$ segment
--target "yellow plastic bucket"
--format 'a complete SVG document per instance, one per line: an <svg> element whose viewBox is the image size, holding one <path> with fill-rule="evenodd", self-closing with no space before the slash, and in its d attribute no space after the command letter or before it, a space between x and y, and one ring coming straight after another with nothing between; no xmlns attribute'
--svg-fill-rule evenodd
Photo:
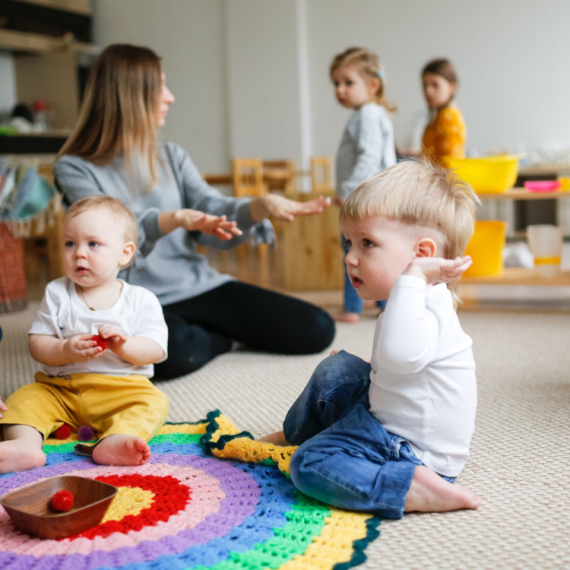
<svg viewBox="0 0 570 570"><path fill-rule="evenodd" d="M517 179L519 162L519 155L499 155L497 156L475 158L456 158L446 157L445 166L454 170L458 177L464 180L477 193L501 193L513 187Z"/></svg>
<svg viewBox="0 0 570 570"><path fill-rule="evenodd" d="M472 277L501 275L503 271L503 259L502 254L506 239L506 223L502 221L477 221L475 227L474 233L466 249L466 255L472 256L473 264L463 273L467 277Z"/></svg>

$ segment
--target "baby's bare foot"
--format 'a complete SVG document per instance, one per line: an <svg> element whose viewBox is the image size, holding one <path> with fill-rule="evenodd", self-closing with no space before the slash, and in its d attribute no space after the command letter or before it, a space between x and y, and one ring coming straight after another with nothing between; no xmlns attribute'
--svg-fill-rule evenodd
<svg viewBox="0 0 570 570"><path fill-rule="evenodd" d="M45 466L46 457L41 448L27 447L22 447L22 442L15 440L11 440L0 443L0 474L23 471Z"/></svg>
<svg viewBox="0 0 570 570"><path fill-rule="evenodd" d="M344 312L333 315L333 320L337 322L352 323L356 323L359 321L360 317L359 313L349 312Z"/></svg>
<svg viewBox="0 0 570 570"><path fill-rule="evenodd" d="M424 466L417 466L409 491L406 498L404 512L418 511L423 512L442 512L463 509L477 509L481 502L479 498L467 488L452 484L443 479L433 471Z"/></svg>
<svg viewBox="0 0 570 570"><path fill-rule="evenodd" d="M289 446L291 445L285 438L283 430L278 432L275 432L267 435L261 438L260 441L269 443L280 446Z"/></svg>
<svg viewBox="0 0 570 570"><path fill-rule="evenodd" d="M107 437L97 444L93 450L92 458L97 464L130 466L139 465L144 465L151 457L151 452L148 443L143 439L136 436L124 434L114 434Z"/></svg>

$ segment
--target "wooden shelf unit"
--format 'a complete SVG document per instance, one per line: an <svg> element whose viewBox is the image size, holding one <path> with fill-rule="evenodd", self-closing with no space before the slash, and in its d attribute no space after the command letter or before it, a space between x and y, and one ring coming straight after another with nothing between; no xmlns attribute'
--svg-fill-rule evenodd
<svg viewBox="0 0 570 570"><path fill-rule="evenodd" d="M504 269L501 275L473 277L462 277L461 283L465 284L488 285L517 285L540 286L570 286L570 271L561 271L555 275L549 276L544 276L537 273L535 269L531 269L519 267L510 267Z"/></svg>
<svg viewBox="0 0 570 570"><path fill-rule="evenodd" d="M547 200L565 198L570 197L570 191L561 191L561 190L545 192L531 192L522 187L515 187L501 193L479 193L477 194L480 200Z"/></svg>
<svg viewBox="0 0 570 570"><path fill-rule="evenodd" d="M48 8L77 13L84 15L91 16L92 12L90 0L16 0L27 4L31 4Z"/></svg>
<svg viewBox="0 0 570 570"><path fill-rule="evenodd" d="M90 21L92 13L90 0L9 0L2 7L8 23L5 28L0 28L0 49L7 50L13 53L17 101L32 107L34 101L47 101L50 106L51 129L58 131L73 129L77 121L82 91L84 87L88 70L99 50L91 44ZM84 41L77 41L67 34L66 29ZM42 29L42 16L47 23Z"/></svg>
<svg viewBox="0 0 570 570"><path fill-rule="evenodd" d="M505 268L500 275L472 277L462 277L461 283L467 285L516 285L539 286L570 286L570 271L561 271L551 276L541 275L534 269L516 267L514 268ZM522 187L515 187L501 193L479 193L478 196L481 200L540 200L570 198L570 191L531 192Z"/></svg>

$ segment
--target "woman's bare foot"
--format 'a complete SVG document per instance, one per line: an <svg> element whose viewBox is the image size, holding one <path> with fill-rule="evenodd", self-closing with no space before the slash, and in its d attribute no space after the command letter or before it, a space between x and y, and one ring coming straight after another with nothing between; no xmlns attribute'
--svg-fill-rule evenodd
<svg viewBox="0 0 570 570"><path fill-rule="evenodd" d="M22 446L22 442L18 440L11 440L0 443L0 474L24 471L44 466L46 461L46 457L41 448Z"/></svg>
<svg viewBox="0 0 570 570"><path fill-rule="evenodd" d="M143 465L151 458L151 452L148 443L143 439L136 436L124 434L114 434L105 438L98 444L94 447L92 457L95 462L99 464L128 466Z"/></svg>
<svg viewBox="0 0 570 570"><path fill-rule="evenodd" d="M260 441L269 443L280 446L289 446L291 445L285 438L283 430L278 432L275 432L267 435L261 438Z"/></svg>
<svg viewBox="0 0 570 570"><path fill-rule="evenodd" d="M481 500L467 488L452 484L443 479L433 471L424 466L417 466L405 503L404 512L418 511L423 512L442 512L463 509L476 509L480 506Z"/></svg>
<svg viewBox="0 0 570 570"><path fill-rule="evenodd" d="M360 317L359 313L349 312L344 312L333 315L333 320L337 322L352 323L356 323L359 321Z"/></svg>

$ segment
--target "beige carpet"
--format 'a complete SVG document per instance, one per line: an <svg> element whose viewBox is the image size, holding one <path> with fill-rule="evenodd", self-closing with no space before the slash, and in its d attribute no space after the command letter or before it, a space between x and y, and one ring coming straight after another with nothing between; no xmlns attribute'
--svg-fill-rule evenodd
<svg viewBox="0 0 570 570"><path fill-rule="evenodd" d="M480 510L431 515L407 515L402 521L382 522L380 536L368 549L368 561L360 568L419 569L570 568L570 321L565 314L461 313L464 330L473 337L478 370L479 402L476 432L472 444L472 455L458 483L471 487L483 500ZM219 358L196 374L160 385L171 400L170 421L197 420L214 408L219 408L239 427L259 435L279 429L284 414L323 356L290 357L244 352L235 352ZM4 397L19 386L30 381L38 367L27 355L26 333L37 304L25 312L11 315L0 315L4 338L0 345L0 394ZM357 325L341 325L332 348L343 348L367 358L370 352L374 320L366 317Z"/></svg>

